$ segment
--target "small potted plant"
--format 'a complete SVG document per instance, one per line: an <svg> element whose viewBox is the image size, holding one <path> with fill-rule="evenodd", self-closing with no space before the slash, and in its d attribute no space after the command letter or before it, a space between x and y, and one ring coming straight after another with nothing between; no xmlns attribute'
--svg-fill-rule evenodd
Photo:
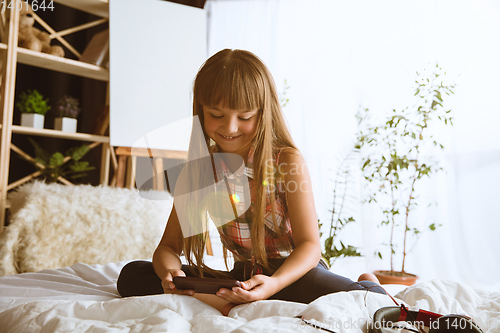
<svg viewBox="0 0 500 333"><path fill-rule="evenodd" d="M66 95L58 100L56 110L55 108L56 116L54 123L54 129L59 130L66 132L76 133L77 129L77 118L82 109L79 106L79 102L76 98Z"/></svg>
<svg viewBox="0 0 500 333"><path fill-rule="evenodd" d="M35 161L38 163L31 162L41 171L41 175L45 180L47 182L57 182L61 177L70 179L74 181L83 177L88 176L86 172L96 169L92 166L89 166L89 162L82 160L90 149L86 144L80 146L76 146L69 149L64 153L58 152L51 154L42 148L35 140L28 138L35 149Z"/></svg>
<svg viewBox="0 0 500 333"><path fill-rule="evenodd" d="M430 73L417 74L415 98L415 106L398 111L394 110L379 126L370 124L370 113L368 109L357 115L360 128L357 137L356 147L361 149L362 157L361 162L368 198L363 202L378 206L381 218L380 225L389 228L389 241L383 245L388 245L390 256L390 271L376 271L375 274L382 283L414 284L417 279L416 275L407 273L405 263L407 256L424 230L434 230L438 226L434 221L423 229L417 221L408 217L420 200L416 190L426 177L430 177L442 169L433 157L435 151L444 148L433 136L429 129L430 125L439 121L452 126L451 110L446 110L443 105L443 96L452 94L454 85L444 85L442 75L447 74L437 65ZM394 266L394 256L397 254L402 257L402 264L398 271ZM382 259L382 253L378 250L377 255ZM413 245L409 244L412 237Z"/></svg>
<svg viewBox="0 0 500 333"><path fill-rule="evenodd" d="M50 99L44 99L42 95L36 90L27 90L27 91L20 93L18 101L16 104L18 110L22 113L21 118L21 126L34 127L32 128L43 129L44 125L45 114L50 110L50 106L47 104Z"/></svg>

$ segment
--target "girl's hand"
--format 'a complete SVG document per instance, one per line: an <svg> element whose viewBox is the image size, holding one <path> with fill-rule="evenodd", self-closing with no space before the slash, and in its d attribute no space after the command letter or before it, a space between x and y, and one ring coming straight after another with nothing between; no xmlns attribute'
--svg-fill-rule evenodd
<svg viewBox="0 0 500 333"><path fill-rule="evenodd" d="M177 276L186 277L185 273L181 270L173 269L175 270L169 270L166 276L162 281L162 286L164 290L164 293L169 294L177 294L193 296L195 291L191 290L177 290L174 283L173 282L173 277Z"/></svg>
<svg viewBox="0 0 500 333"><path fill-rule="evenodd" d="M217 295L224 300L237 304L248 303L254 301L266 299L277 293L280 289L279 284L276 278L271 277L264 275L255 275L249 280L241 282L242 288L235 287L231 290L223 288L218 291Z"/></svg>

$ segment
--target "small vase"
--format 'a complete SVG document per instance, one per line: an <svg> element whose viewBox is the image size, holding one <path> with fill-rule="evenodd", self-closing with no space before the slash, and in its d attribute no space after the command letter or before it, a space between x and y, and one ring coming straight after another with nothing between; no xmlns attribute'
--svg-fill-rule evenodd
<svg viewBox="0 0 500 333"><path fill-rule="evenodd" d="M39 129L43 129L44 127L44 115L33 113L22 113L21 116L21 126L31 127L34 128Z"/></svg>
<svg viewBox="0 0 500 333"><path fill-rule="evenodd" d="M76 133L77 129L77 119L75 118L61 117L56 117L54 123L54 129L56 130L60 130L64 132Z"/></svg>

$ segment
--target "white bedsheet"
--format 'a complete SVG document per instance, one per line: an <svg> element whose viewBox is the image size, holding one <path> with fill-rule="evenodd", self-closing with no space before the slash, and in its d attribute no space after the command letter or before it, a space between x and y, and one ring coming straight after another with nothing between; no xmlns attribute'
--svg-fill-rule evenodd
<svg viewBox="0 0 500 333"><path fill-rule="evenodd" d="M306 319L338 332L366 332L366 323L379 307L395 305L387 296L357 291L332 294L320 298L308 305L281 301L263 301L237 306L225 318L216 310L189 296L161 295L121 299L116 290L115 282L121 268L126 262L103 265L93 265L77 264L72 267L4 277L0 278L0 331L5 332L169 332L320 332L295 317L299 315ZM476 290L454 282L435 280L409 287L397 295L410 306L442 313L461 313L472 317L485 332L500 332L500 293Z"/></svg>

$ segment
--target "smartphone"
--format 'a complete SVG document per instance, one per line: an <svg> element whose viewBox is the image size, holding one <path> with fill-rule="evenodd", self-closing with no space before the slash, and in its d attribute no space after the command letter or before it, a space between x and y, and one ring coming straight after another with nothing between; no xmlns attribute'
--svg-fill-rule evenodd
<svg viewBox="0 0 500 333"><path fill-rule="evenodd" d="M184 277L176 276L172 278L177 290L192 290L196 293L212 294L216 294L219 289L223 288L231 289L234 287L241 287L241 283L237 280L225 279L210 278L188 277Z"/></svg>

